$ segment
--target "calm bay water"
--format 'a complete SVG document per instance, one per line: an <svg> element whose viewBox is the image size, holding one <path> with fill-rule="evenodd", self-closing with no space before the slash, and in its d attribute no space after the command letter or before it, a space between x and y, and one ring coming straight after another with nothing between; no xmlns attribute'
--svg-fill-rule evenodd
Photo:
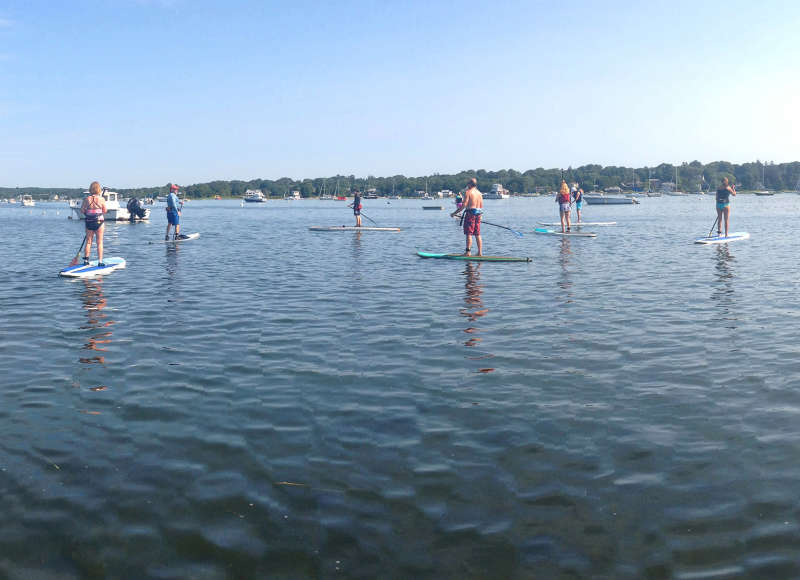
<svg viewBox="0 0 800 580"><path fill-rule="evenodd" d="M619 222L617 227L597 227L597 239L562 239L484 227L485 254L531 255L531 264L476 264L418 259L415 250L460 252L464 240L447 210L422 212L420 201L365 200L364 212L380 225L404 227L402 233L312 233L307 226L351 224L353 215L341 202L279 201L241 207L238 202L190 202L184 209L183 232L201 231L200 239L174 247L163 244L164 208L155 207L151 224L108 224L105 255L126 257L129 266L102 279L69 281L55 276L79 246L84 231L62 204L39 204L34 208L0 207L0 321L0 514L0 578L693 578L795 578L800 576L800 465L797 244L788 217L799 214L800 197L784 194L772 197L739 196L733 201L732 231L749 230L752 239L714 248L690 243L708 232L715 217L711 196L645 199L637 206L585 206L584 220ZM530 233L538 221L557 221L557 205L549 198L487 201L486 219Z"/></svg>

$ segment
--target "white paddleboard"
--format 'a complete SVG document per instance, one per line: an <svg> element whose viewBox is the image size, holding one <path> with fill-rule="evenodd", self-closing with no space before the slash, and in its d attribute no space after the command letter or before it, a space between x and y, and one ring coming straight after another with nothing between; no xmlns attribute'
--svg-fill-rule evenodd
<svg viewBox="0 0 800 580"><path fill-rule="evenodd" d="M178 243L192 240L196 239L200 237L200 233L194 232L196 233L188 234L186 238L173 239L171 236L169 240L161 240L161 243ZM158 243L152 241L149 243Z"/></svg>
<svg viewBox="0 0 800 580"><path fill-rule="evenodd" d="M90 261L88 265L80 264L65 268L59 272L59 276L77 278L87 278L112 272L112 271L126 267L126 260L120 257L104 258L104 266L99 266L97 260Z"/></svg>
<svg viewBox="0 0 800 580"><path fill-rule="evenodd" d="M309 227L309 231L385 231L398 232L402 229L395 227L373 227L365 226L361 227L351 226L346 226L313 226Z"/></svg>
<svg viewBox="0 0 800 580"><path fill-rule="evenodd" d="M748 239L751 235L747 232L733 232L726 236L716 236L697 238L694 243L699 244L719 244Z"/></svg>
<svg viewBox="0 0 800 580"><path fill-rule="evenodd" d="M597 234L589 232L561 232L560 230L556 230L541 228L535 228L533 232L537 234L552 235L564 236L579 237L596 237Z"/></svg>
<svg viewBox="0 0 800 580"><path fill-rule="evenodd" d="M617 222L613 221L611 222L572 222L570 227L596 226L613 226L617 224ZM561 226L560 222L539 222L540 225L554 227L559 227Z"/></svg>

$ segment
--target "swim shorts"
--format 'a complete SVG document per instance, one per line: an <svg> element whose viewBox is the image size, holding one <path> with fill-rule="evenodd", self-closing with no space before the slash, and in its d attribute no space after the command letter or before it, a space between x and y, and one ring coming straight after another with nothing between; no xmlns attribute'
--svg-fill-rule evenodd
<svg viewBox="0 0 800 580"><path fill-rule="evenodd" d="M559 206L560 212L565 213L569 213L570 210L569 203L559 203Z"/></svg>
<svg viewBox="0 0 800 580"><path fill-rule="evenodd" d="M576 208L579 212L582 208L582 201L577 201L579 202L575 202Z"/></svg>
<svg viewBox="0 0 800 580"><path fill-rule="evenodd" d="M730 202L718 202L716 205L717 209L719 210L723 210L729 207L730 207Z"/></svg>
<svg viewBox="0 0 800 580"><path fill-rule="evenodd" d="M105 222L97 219L87 218L85 224L85 229L89 231L96 231L100 229Z"/></svg>
<svg viewBox="0 0 800 580"><path fill-rule="evenodd" d="M463 229L464 235L470 235L479 236L480 234L481 215L477 213L477 215L467 211L464 215Z"/></svg>
<svg viewBox="0 0 800 580"><path fill-rule="evenodd" d="M168 210L167 212L167 216L168 222L170 225L179 225L180 221L180 217L177 211L172 210Z"/></svg>

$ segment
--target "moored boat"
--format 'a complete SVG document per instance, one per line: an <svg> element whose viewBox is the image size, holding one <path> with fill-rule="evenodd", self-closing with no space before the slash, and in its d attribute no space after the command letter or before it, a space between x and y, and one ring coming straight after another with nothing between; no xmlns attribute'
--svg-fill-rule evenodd
<svg viewBox="0 0 800 580"><path fill-rule="evenodd" d="M582 197L586 203L592 205L609 205L638 204L639 202L635 197L623 197L607 196L603 194L586 194Z"/></svg>
<svg viewBox="0 0 800 580"><path fill-rule="evenodd" d="M106 213L104 217L105 221L130 221L131 214L127 207L120 205L119 194L116 192L104 190L102 194L106 201ZM81 210L83 199L69 200L69 206L73 212L76 219L83 220L85 217ZM133 220L144 221L149 220L151 210L148 208L143 208L139 215L135 215ZM85 196L89 195L89 191L84 191Z"/></svg>
<svg viewBox="0 0 800 580"><path fill-rule="evenodd" d="M510 196L507 190L503 188L502 184L493 184L491 190L483 195L483 199L508 199Z"/></svg>
<svg viewBox="0 0 800 580"><path fill-rule="evenodd" d="M249 203L262 203L267 201L261 190L257 189L253 190L248 189L245 193L243 200Z"/></svg>

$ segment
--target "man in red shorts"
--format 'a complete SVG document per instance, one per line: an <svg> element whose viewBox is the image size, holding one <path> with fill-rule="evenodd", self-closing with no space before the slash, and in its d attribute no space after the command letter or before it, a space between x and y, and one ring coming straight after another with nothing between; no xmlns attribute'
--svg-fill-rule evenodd
<svg viewBox="0 0 800 580"><path fill-rule="evenodd" d="M475 178L471 178L467 184L462 206L450 215L454 217L462 213L464 214L463 221L463 231L466 237L466 247L464 255L470 255L471 249L471 236L475 237L477 248L477 255L482 256L482 242L480 231L481 216L483 212L483 200L481 192L477 189L477 182Z"/></svg>

